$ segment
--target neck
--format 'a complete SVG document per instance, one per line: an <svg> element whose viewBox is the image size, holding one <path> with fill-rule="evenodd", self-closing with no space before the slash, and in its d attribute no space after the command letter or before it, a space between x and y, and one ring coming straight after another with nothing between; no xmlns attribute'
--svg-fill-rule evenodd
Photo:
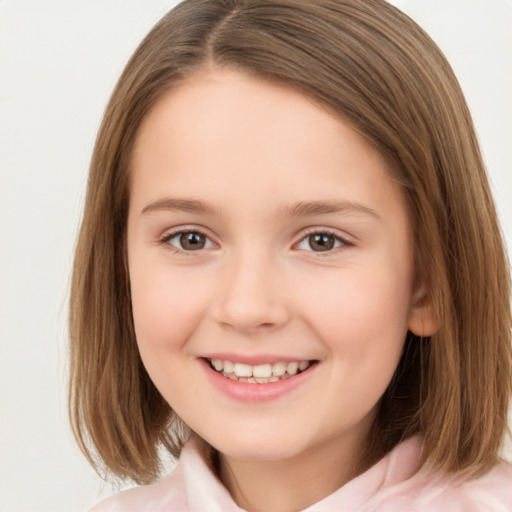
<svg viewBox="0 0 512 512"><path fill-rule="evenodd" d="M224 455L219 455L219 476L238 506L250 512L261 512L270 510L278 512L293 512L302 510L328 496L362 472L365 468L357 467L358 455L361 451L359 443L349 443L346 438L335 441L331 440L288 459L275 461L261 461L232 459Z"/></svg>

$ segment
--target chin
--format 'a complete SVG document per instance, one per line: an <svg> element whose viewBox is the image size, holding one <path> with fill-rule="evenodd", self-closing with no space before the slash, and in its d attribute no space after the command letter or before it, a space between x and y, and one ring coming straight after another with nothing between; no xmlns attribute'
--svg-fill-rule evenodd
<svg viewBox="0 0 512 512"><path fill-rule="evenodd" d="M272 461L285 460L290 458L305 450L308 445L289 435L271 435L267 433L258 435L244 436L232 434L221 439L206 439L208 443L228 458L251 461Z"/></svg>

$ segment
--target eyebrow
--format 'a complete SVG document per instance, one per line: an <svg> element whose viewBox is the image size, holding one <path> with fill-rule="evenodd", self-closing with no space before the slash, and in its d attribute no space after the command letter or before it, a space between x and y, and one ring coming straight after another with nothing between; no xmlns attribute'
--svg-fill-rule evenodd
<svg viewBox="0 0 512 512"><path fill-rule="evenodd" d="M141 215L157 211L165 210L189 212L193 213L214 214L218 213L218 209L214 207L214 206L202 201L194 199L168 198L157 200L150 203L143 208Z"/></svg>
<svg viewBox="0 0 512 512"><path fill-rule="evenodd" d="M376 211L362 204L350 201L340 200L328 200L324 201L301 201L292 205L288 205L282 208L282 213L291 217L310 216L335 213L348 213L352 212L368 214L377 218L380 218Z"/></svg>
<svg viewBox="0 0 512 512"><path fill-rule="evenodd" d="M348 213L353 212L367 214L380 219L378 214L370 208L362 204L343 200L327 200L325 201L302 201L292 204L283 206L280 210L280 213L289 217L313 216L318 215L336 213ZM220 214L219 208L211 204L200 200L189 198L165 198L151 202L143 208L141 215L164 210L179 211L202 214Z"/></svg>

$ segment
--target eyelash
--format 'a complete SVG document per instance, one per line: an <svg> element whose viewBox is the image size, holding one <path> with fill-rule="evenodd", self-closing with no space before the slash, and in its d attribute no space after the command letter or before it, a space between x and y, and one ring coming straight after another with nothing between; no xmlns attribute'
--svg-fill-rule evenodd
<svg viewBox="0 0 512 512"><path fill-rule="evenodd" d="M196 228L186 229L182 228L165 234L157 241L161 245L168 245L168 247L176 253L191 255L190 253L199 252L201 251L201 249L193 250L186 250L175 246L170 243L171 240L179 236L186 234L194 234L203 236L207 240L213 245L216 245L211 239L208 235L201 230Z"/></svg>
<svg viewBox="0 0 512 512"><path fill-rule="evenodd" d="M311 252L323 257L327 257L332 255L337 252L337 250L355 245L342 237L337 233L328 229L318 229L312 228L307 231L298 243L294 244L295 248L307 240L310 236L315 235L326 236L334 238L336 245L337 241L340 245L324 251L315 251L311 250L306 252ZM191 255L191 253L203 251L204 247L196 250L186 250L175 246L170 243L171 240L179 236L186 234L192 234L201 235L213 245L216 245L207 234L197 228L185 229L181 228L181 229L167 233L158 240L159 245L168 245L174 252L182 254Z"/></svg>
<svg viewBox="0 0 512 512"><path fill-rule="evenodd" d="M314 250L307 251L314 253L318 256L323 257L327 257L332 256L344 248L350 247L354 245L353 243L348 241L347 239L340 236L339 233L333 231L325 228L317 229L319 228L310 228L312 229L306 230L306 232L299 242L293 246L298 246L308 239L310 236L315 235L326 236L334 238L335 242L339 242L341 244L337 247L334 247L326 251L312 251Z"/></svg>

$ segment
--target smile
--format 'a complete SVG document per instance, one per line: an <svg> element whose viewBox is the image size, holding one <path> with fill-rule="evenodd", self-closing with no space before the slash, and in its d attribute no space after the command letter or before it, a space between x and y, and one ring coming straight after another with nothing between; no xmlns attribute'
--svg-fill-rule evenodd
<svg viewBox="0 0 512 512"><path fill-rule="evenodd" d="M307 360L290 362L279 362L256 365L251 365L227 360L215 359L206 359L210 367L222 376L235 381L254 384L264 384L273 383L291 378L303 372L313 365L317 361L311 361Z"/></svg>

